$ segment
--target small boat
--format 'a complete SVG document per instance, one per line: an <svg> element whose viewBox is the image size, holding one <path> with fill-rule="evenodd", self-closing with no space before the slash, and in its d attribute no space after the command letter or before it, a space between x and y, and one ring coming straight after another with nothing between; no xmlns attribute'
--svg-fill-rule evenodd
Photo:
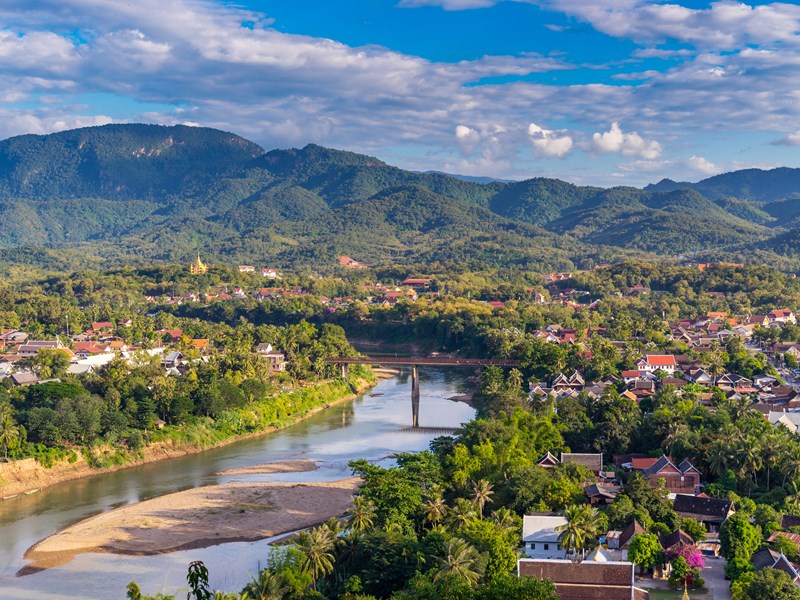
<svg viewBox="0 0 800 600"><path fill-rule="evenodd" d="M3 500L7 500L12 499L18 496L20 494L13 494L15 495L11 495L2 497Z"/></svg>
<svg viewBox="0 0 800 600"><path fill-rule="evenodd" d="M36 493L40 491L40 488L36 488L25 492L24 491L25 495L30 495Z"/></svg>

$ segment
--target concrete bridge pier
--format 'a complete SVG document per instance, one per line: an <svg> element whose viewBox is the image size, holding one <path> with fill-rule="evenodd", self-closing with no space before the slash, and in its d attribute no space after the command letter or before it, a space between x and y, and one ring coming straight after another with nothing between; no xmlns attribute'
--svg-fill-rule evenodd
<svg viewBox="0 0 800 600"><path fill-rule="evenodd" d="M419 380L418 369L416 365L412 365L412 393L411 397L412 403L412 428L419 428L419 405L420 397Z"/></svg>
<svg viewBox="0 0 800 600"><path fill-rule="evenodd" d="M342 372L341 370L342 376L342 377L345 381L349 381L349 364L347 363L342 363L341 366Z"/></svg>

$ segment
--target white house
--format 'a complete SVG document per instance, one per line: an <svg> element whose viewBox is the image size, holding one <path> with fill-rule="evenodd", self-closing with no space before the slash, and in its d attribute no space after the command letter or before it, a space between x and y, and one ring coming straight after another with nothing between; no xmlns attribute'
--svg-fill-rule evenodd
<svg viewBox="0 0 800 600"><path fill-rule="evenodd" d="M782 425L788 429L793 433L797 433L800 429L800 413L794 412L782 412L770 411L768 415L768 421L777 427Z"/></svg>
<svg viewBox="0 0 800 600"><path fill-rule="evenodd" d="M671 373L675 371L677 367L677 363L673 355L646 355L636 361L636 365L639 370L652 372L659 370Z"/></svg>
<svg viewBox="0 0 800 600"><path fill-rule="evenodd" d="M524 515L523 520L523 538L524 554L531 558L558 559L564 557L564 551L559 548L558 539L561 533L560 528L568 523L563 516L544 514L536 514L534 515Z"/></svg>

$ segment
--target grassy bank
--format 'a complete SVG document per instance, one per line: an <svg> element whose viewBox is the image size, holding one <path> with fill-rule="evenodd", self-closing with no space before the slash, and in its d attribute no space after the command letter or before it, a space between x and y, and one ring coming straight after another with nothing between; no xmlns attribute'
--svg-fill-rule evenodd
<svg viewBox="0 0 800 600"><path fill-rule="evenodd" d="M44 488L57 483L91 476L143 464L195 453L286 428L331 406L353 399L355 395L372 387L378 379L374 374L368 373L348 382L333 380L284 392L268 398L252 402L244 407L225 411L216 418L195 418L181 425L167 426L160 430L148 432L146 444L133 450L105 445L84 448L80 454L72 452L49 466L44 466L32 458L0 464L0 497L12 496L32 490Z"/></svg>

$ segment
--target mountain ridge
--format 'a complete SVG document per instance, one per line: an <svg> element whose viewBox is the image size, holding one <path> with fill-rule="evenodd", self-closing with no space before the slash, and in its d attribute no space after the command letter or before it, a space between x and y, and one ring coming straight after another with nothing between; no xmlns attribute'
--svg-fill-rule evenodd
<svg viewBox="0 0 800 600"><path fill-rule="evenodd" d="M77 262L184 261L200 249L215 260L275 263L280 266L331 266L338 254L347 254L377 265L427 262L484 268L566 269L635 256L674 257L720 253L736 259L757 248L760 257L773 252L791 261L797 259L794 245L787 241L786 231L800 224L800 208L790 195L800 195L800 169L721 175L691 185L665 180L645 188L580 186L555 179L535 178L522 181L472 181L442 173L408 171L366 155L309 144L301 148L268 150L233 133L208 128L126 124L84 128L42 136L19 136L0 141L0 218L8 225L0 230L0 260L15 262L32 256L45 261L53 248ZM766 190L755 199L753 190Z"/></svg>

